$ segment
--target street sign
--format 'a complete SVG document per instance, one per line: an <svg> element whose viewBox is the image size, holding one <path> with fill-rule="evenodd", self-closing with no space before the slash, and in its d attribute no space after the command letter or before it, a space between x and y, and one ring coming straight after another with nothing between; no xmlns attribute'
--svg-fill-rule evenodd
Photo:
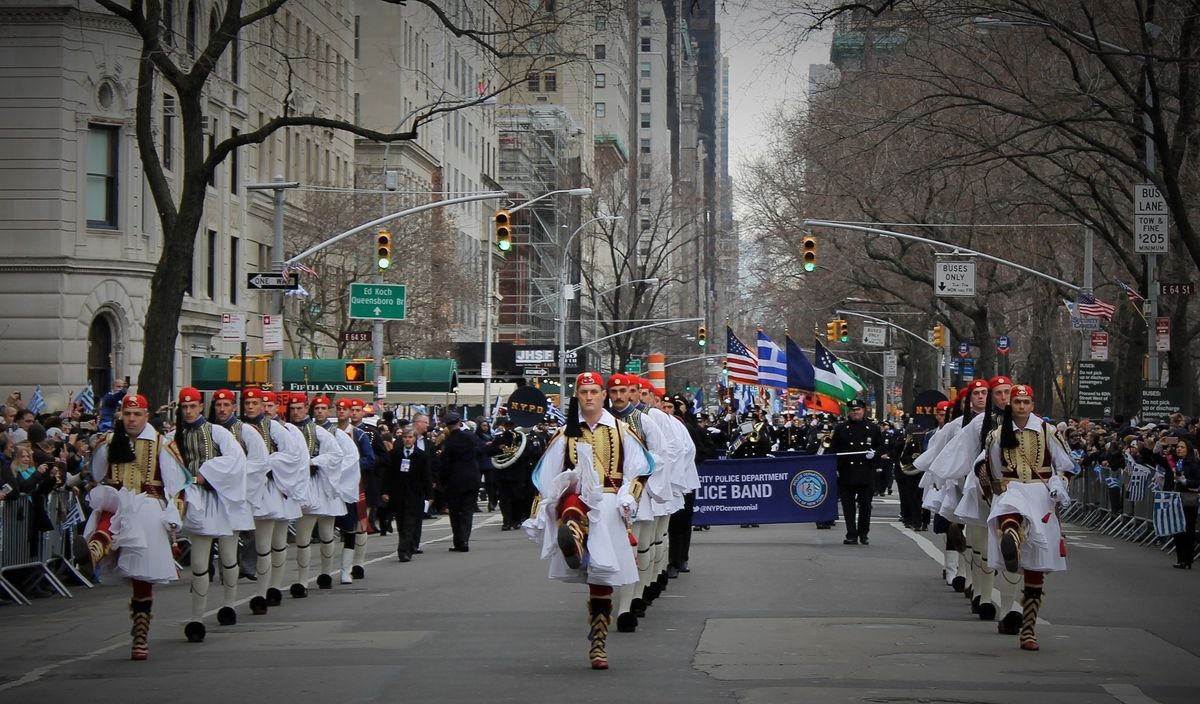
<svg viewBox="0 0 1200 704"><path fill-rule="evenodd" d="M1164 254L1168 252L1169 213L1166 200L1155 185L1142 183L1134 185L1134 220L1135 252L1142 254Z"/></svg>
<svg viewBox="0 0 1200 704"><path fill-rule="evenodd" d="M882 347L886 345L886 335L887 329L883 326L878 326L864 325L862 328L862 344L872 346Z"/></svg>
<svg viewBox="0 0 1200 704"><path fill-rule="evenodd" d="M1109 348L1109 334L1106 332L1092 332L1090 336L1090 351L1092 360L1099 361L1107 361Z"/></svg>
<svg viewBox="0 0 1200 704"><path fill-rule="evenodd" d="M1181 283L1170 283L1160 282L1160 295L1190 295L1195 293L1195 284L1191 282Z"/></svg>
<svg viewBox="0 0 1200 704"><path fill-rule="evenodd" d="M883 358L883 373L884 377L896 377L898 374L898 362L896 353L890 350L885 352Z"/></svg>
<svg viewBox="0 0 1200 704"><path fill-rule="evenodd" d="M406 296L406 286L400 284L350 283L350 308L349 317L353 319L386 320L405 320Z"/></svg>
<svg viewBox="0 0 1200 704"><path fill-rule="evenodd" d="M283 350L284 346L283 341L283 321L281 315L262 315L263 335L263 351L276 351Z"/></svg>
<svg viewBox="0 0 1200 704"><path fill-rule="evenodd" d="M965 382L974 376L975 366L974 368L975 360L976 359L968 357L963 359L961 363L961 372Z"/></svg>
<svg viewBox="0 0 1200 704"><path fill-rule="evenodd" d="M492 375L492 366L490 362L482 361L480 368L480 376L486 379L490 378Z"/></svg>
<svg viewBox="0 0 1200 704"><path fill-rule="evenodd" d="M537 367L532 368L528 368L523 371L524 376L536 377L547 376L549 371L545 368Z"/></svg>
<svg viewBox="0 0 1200 704"><path fill-rule="evenodd" d="M935 265L935 279L934 283L935 295L940 296L976 296L975 277L975 263L966 261L944 261L938 260Z"/></svg>
<svg viewBox="0 0 1200 704"><path fill-rule="evenodd" d="M246 342L246 315L242 313L222 313L221 340L228 342Z"/></svg>
<svg viewBox="0 0 1200 704"><path fill-rule="evenodd" d="M351 342L369 342L373 341L373 332L368 330L369 331L343 331L339 333L339 341L344 343Z"/></svg>
<svg viewBox="0 0 1200 704"><path fill-rule="evenodd" d="M247 276L247 288L257 290L297 290L299 286L299 273L293 272L285 274L281 272L250 272Z"/></svg>
<svg viewBox="0 0 1200 704"><path fill-rule="evenodd" d="M1078 402L1077 411L1081 417L1095 419L1112 417L1112 406L1114 366L1110 361L1080 361L1078 367Z"/></svg>
<svg viewBox="0 0 1200 704"><path fill-rule="evenodd" d="M626 373L639 374L642 372L642 361L639 359L631 359L626 362L624 370Z"/></svg>
<svg viewBox="0 0 1200 704"><path fill-rule="evenodd" d="M958 349L958 356L962 358L968 357L970 353L970 345L966 342L960 342Z"/></svg>
<svg viewBox="0 0 1200 704"><path fill-rule="evenodd" d="M997 338L996 348L1000 355L1006 355L1010 350L1010 339L1007 335L1002 335Z"/></svg>
<svg viewBox="0 0 1200 704"><path fill-rule="evenodd" d="M1072 328L1078 330L1099 330L1100 328L1101 319L1098 318L1071 316L1071 320Z"/></svg>
<svg viewBox="0 0 1200 704"><path fill-rule="evenodd" d="M1155 321L1156 343L1156 348L1158 352L1170 352L1170 346L1171 322L1169 317L1158 317Z"/></svg>
<svg viewBox="0 0 1200 704"><path fill-rule="evenodd" d="M380 375L375 378L374 398L377 400L382 400L386 398L387 394L387 388L388 378L384 375Z"/></svg>

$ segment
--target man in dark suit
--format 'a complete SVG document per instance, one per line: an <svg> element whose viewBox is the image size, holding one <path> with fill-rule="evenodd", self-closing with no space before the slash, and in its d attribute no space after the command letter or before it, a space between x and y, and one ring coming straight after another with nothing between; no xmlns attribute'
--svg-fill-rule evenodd
<svg viewBox="0 0 1200 704"><path fill-rule="evenodd" d="M467 552L481 479L481 475L476 457L478 444L473 434L462 430L461 417L455 412L449 412L443 420L448 431L441 444L438 463L438 483L442 487L451 525L453 543L450 552Z"/></svg>
<svg viewBox="0 0 1200 704"><path fill-rule="evenodd" d="M398 557L401 562L408 562L418 547L418 529L424 516L424 504L432 495L432 475L428 454L416 446L416 433L411 429L406 429L402 436L402 443L395 445L389 456L389 461L382 478L382 497L395 519L398 538Z"/></svg>

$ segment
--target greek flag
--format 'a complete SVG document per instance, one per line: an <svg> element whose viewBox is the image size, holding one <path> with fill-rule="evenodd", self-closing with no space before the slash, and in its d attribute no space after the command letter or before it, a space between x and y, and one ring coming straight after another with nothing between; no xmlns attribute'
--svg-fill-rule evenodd
<svg viewBox="0 0 1200 704"><path fill-rule="evenodd" d="M35 390L26 408L31 411L36 415L41 414L45 409L45 400L40 384L35 387Z"/></svg>
<svg viewBox="0 0 1200 704"><path fill-rule="evenodd" d="M75 401L81 403L82 409L85 413L94 413L95 409L95 402L93 389L90 384L84 387L75 397Z"/></svg>
<svg viewBox="0 0 1200 704"><path fill-rule="evenodd" d="M560 408L552 404L548 404L547 415L561 425L566 423L566 417L564 411Z"/></svg>
<svg viewBox="0 0 1200 704"><path fill-rule="evenodd" d="M1148 480L1152 473L1148 468L1139 465L1132 471L1129 482L1126 488L1126 498L1132 501L1142 501L1145 497Z"/></svg>
<svg viewBox="0 0 1200 704"><path fill-rule="evenodd" d="M1167 492L1155 490L1154 497L1153 524L1158 537L1168 537L1185 531L1186 527L1181 497L1178 492Z"/></svg>
<svg viewBox="0 0 1200 704"><path fill-rule="evenodd" d="M740 391L738 395L738 413L741 414L747 413L753 406L753 394L750 389L750 386L744 384L740 386Z"/></svg>
<svg viewBox="0 0 1200 704"><path fill-rule="evenodd" d="M757 334L758 374L758 382L761 387L787 388L788 374L786 356L783 350L768 336L760 329Z"/></svg>
<svg viewBox="0 0 1200 704"><path fill-rule="evenodd" d="M69 508L60 525L60 530L67 531L76 525L84 523L84 517L78 499L71 495L68 500Z"/></svg>
<svg viewBox="0 0 1200 704"><path fill-rule="evenodd" d="M1109 489L1117 489L1121 488L1121 482L1119 477L1113 476L1108 476L1103 478L1106 485Z"/></svg>

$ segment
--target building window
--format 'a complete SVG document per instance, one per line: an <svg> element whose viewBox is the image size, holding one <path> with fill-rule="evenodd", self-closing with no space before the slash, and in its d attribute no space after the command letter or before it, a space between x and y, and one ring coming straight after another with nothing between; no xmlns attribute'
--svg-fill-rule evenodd
<svg viewBox="0 0 1200 704"><path fill-rule="evenodd" d="M606 117L606 103L602 102L596 102L595 105L595 118L602 118Z"/></svg>
<svg viewBox="0 0 1200 704"><path fill-rule="evenodd" d="M354 15L354 35L353 56L356 60L360 58L360 23L361 17L358 15Z"/></svg>
<svg viewBox="0 0 1200 704"><path fill-rule="evenodd" d="M116 228L118 224L117 215L118 189L118 153L119 131L117 127L90 124L88 132L87 153L87 198L86 209L88 226Z"/></svg>
<svg viewBox="0 0 1200 704"><path fill-rule="evenodd" d="M595 15L595 31L605 31L607 26L607 18L602 15Z"/></svg>
<svg viewBox="0 0 1200 704"><path fill-rule="evenodd" d="M527 75L527 90L531 92L540 92L540 73L532 72Z"/></svg>
<svg viewBox="0 0 1200 704"><path fill-rule="evenodd" d="M240 51L239 36L236 32L232 37L228 46L230 58L230 80L235 84L239 83L240 65Z"/></svg>
<svg viewBox="0 0 1200 704"><path fill-rule="evenodd" d="M651 79L651 62L639 62L640 73L640 77L644 79Z"/></svg>
<svg viewBox="0 0 1200 704"><path fill-rule="evenodd" d="M162 112L162 148L161 159L162 167L167 170L173 170L173 146L174 122L176 115L176 102L175 97L164 93Z"/></svg>
<svg viewBox="0 0 1200 704"><path fill-rule="evenodd" d="M594 47L594 54L593 58L596 60L602 60L606 59L606 44L595 44Z"/></svg>
<svg viewBox="0 0 1200 704"><path fill-rule="evenodd" d="M239 188L238 183L240 179L239 156L240 148L236 148L231 151L229 156L230 166L230 174L229 185L230 193L237 194ZM235 128L231 128L231 138L236 138L239 134L239 130Z"/></svg>
<svg viewBox="0 0 1200 704"><path fill-rule="evenodd" d="M640 25L643 27L650 27L652 19L650 15L642 15L640 18Z"/></svg>
<svg viewBox="0 0 1200 704"><path fill-rule="evenodd" d="M174 32L175 4L174 0L164 0L162 10L162 15L163 33L162 40L164 45L169 46L174 46Z"/></svg>
<svg viewBox="0 0 1200 704"><path fill-rule="evenodd" d="M552 71L543 72L543 88L544 92L557 92L556 72Z"/></svg>
<svg viewBox="0 0 1200 704"><path fill-rule="evenodd" d="M640 43L640 52L651 52L651 37L642 36Z"/></svg>
<svg viewBox="0 0 1200 704"><path fill-rule="evenodd" d="M240 287L239 274L239 238L231 236L229 248L230 267L229 272L229 303L235 305L238 303L238 292Z"/></svg>
<svg viewBox="0 0 1200 704"><path fill-rule="evenodd" d="M647 104L651 102L651 88L640 88L640 102Z"/></svg>
<svg viewBox="0 0 1200 704"><path fill-rule="evenodd" d="M643 112L640 116L640 127L643 128L647 128L647 129L651 127L651 114L647 112Z"/></svg>
<svg viewBox="0 0 1200 704"><path fill-rule="evenodd" d="M198 10L194 0L190 0L188 4L185 31L185 48L190 56L195 56L197 48L197 38Z"/></svg>
<svg viewBox="0 0 1200 704"><path fill-rule="evenodd" d="M640 138L640 152L643 154L649 154L651 150L651 142L650 138Z"/></svg>
<svg viewBox="0 0 1200 704"><path fill-rule="evenodd" d="M354 124L358 125L361 124L361 94L356 91L353 95L353 116Z"/></svg>
<svg viewBox="0 0 1200 704"><path fill-rule="evenodd" d="M602 73L595 73L594 86L596 88L602 88L606 87L606 74Z"/></svg>
<svg viewBox="0 0 1200 704"><path fill-rule="evenodd" d="M640 230L645 233L651 229L651 221L649 217L641 217L640 220Z"/></svg>
<svg viewBox="0 0 1200 704"><path fill-rule="evenodd" d="M207 138L209 155L215 150L216 142L215 134L217 133L218 121L213 117L207 117L208 140ZM216 187L216 169L214 168L209 174L208 185Z"/></svg>
<svg viewBox="0 0 1200 704"><path fill-rule="evenodd" d="M644 179L650 179L652 175L652 167L650 163L646 162L639 163L639 178Z"/></svg>
<svg viewBox="0 0 1200 704"><path fill-rule="evenodd" d="M206 291L207 297L211 300L216 300L215 292L216 280L217 250L217 233L213 230L207 230L207 250Z"/></svg>

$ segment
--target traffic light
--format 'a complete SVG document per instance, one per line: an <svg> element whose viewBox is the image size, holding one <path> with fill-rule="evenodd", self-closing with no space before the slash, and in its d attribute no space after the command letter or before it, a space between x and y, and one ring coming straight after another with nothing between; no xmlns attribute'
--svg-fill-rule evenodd
<svg viewBox="0 0 1200 704"><path fill-rule="evenodd" d="M705 326L701 325L698 329L697 336L697 344L702 347L706 346L707 342L707 331Z"/></svg>
<svg viewBox="0 0 1200 704"><path fill-rule="evenodd" d="M844 343L849 342L850 339L849 334L848 321L844 320L838 320L838 326L839 340Z"/></svg>
<svg viewBox="0 0 1200 704"><path fill-rule="evenodd" d="M933 329L933 343L935 347L940 348L944 347L945 341L945 330L944 326L940 324L936 324Z"/></svg>
<svg viewBox="0 0 1200 704"><path fill-rule="evenodd" d="M347 362L344 368L344 380L349 383L364 383L366 376L366 366L364 362Z"/></svg>
<svg viewBox="0 0 1200 704"><path fill-rule="evenodd" d="M832 343L838 341L838 320L835 319L827 323L827 341Z"/></svg>
<svg viewBox="0 0 1200 704"><path fill-rule="evenodd" d="M392 236L389 230L380 228L377 232L377 265L380 270L385 270L390 268L392 257Z"/></svg>
<svg viewBox="0 0 1200 704"><path fill-rule="evenodd" d="M509 211L505 209L501 209L496 211L494 218L495 234L495 243L498 249L503 252L508 252L512 247L512 238L511 217Z"/></svg>
<svg viewBox="0 0 1200 704"><path fill-rule="evenodd" d="M813 235L805 235L802 240L802 255L803 267L806 272L813 272L817 268L816 239Z"/></svg>

